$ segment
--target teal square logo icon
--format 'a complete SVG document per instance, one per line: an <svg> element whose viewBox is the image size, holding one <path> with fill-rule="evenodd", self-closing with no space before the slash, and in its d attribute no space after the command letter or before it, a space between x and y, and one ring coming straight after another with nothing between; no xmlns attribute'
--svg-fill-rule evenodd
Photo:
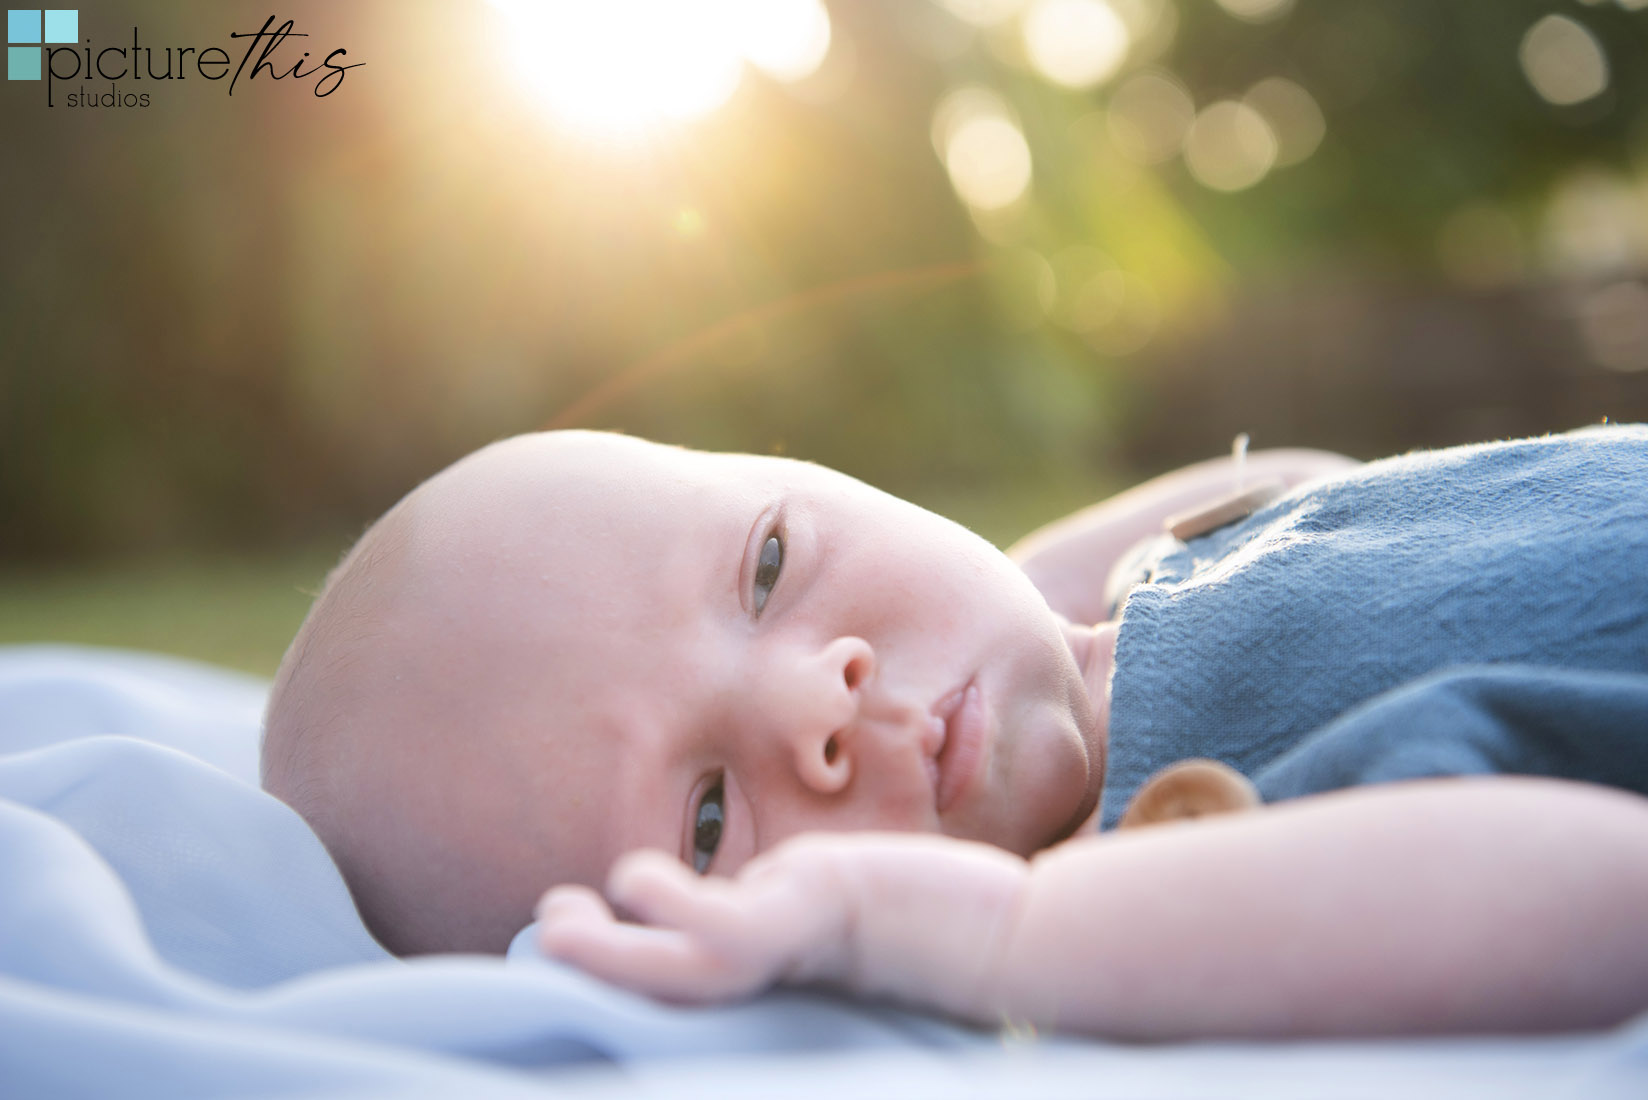
<svg viewBox="0 0 1648 1100"><path fill-rule="evenodd" d="M8 80L41 80L43 46L50 44L73 44L78 42L78 9L9 9L7 21L8 33L7 39L8 47L7 64Z"/></svg>
<svg viewBox="0 0 1648 1100"><path fill-rule="evenodd" d="M39 10L8 10L8 44L39 44L43 42L42 28L43 24L43 12Z"/></svg>
<svg viewBox="0 0 1648 1100"><path fill-rule="evenodd" d="M78 42L78 9L45 9L43 13L44 42L55 44L61 43L70 44Z"/></svg>

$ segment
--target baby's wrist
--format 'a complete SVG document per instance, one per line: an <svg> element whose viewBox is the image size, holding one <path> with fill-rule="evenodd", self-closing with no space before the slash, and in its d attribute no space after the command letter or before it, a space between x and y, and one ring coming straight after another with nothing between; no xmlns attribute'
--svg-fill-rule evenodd
<svg viewBox="0 0 1648 1100"><path fill-rule="evenodd" d="M1029 876L1029 865L1019 857L994 847L941 837L881 837L881 845L866 845L862 857L843 860L849 911L842 984L853 992L937 1008L986 1022L994 1021L996 990L1002 983L1000 968Z"/></svg>

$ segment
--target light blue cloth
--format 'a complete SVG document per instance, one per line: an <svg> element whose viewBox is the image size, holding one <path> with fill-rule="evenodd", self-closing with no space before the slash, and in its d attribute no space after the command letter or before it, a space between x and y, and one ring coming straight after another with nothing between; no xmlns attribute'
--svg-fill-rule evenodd
<svg viewBox="0 0 1648 1100"><path fill-rule="evenodd" d="M949 1100L988 1096L1304 1098L1410 1095L1632 1098L1648 1095L1648 1016L1608 1033L1565 1037L1314 1043L1112 1044L1051 1039L1010 1041L931 1018L812 992L775 993L733 1008L675 1009L614 989L536 956L526 930L508 960L457 956L396 961L369 939L329 858L301 819L255 787L252 771L263 684L179 662L99 651L33 647L0 651L0 1098L346 1095L792 1098L892 1095Z"/></svg>
<svg viewBox="0 0 1648 1100"><path fill-rule="evenodd" d="M42 647L0 650L0 1097L83 1095L178 1096L411 1087L449 1095L503 1095L526 1084L503 1070L597 1065L646 1058L844 1050L922 1052L991 1048L992 1036L930 1018L819 994L788 992L730 1008L692 1010L661 1005L602 984L523 950L518 960L456 956L405 962L393 958L365 932L333 863L304 821L255 785L255 757L265 685L245 678L153 657Z"/></svg>
<svg viewBox="0 0 1648 1100"><path fill-rule="evenodd" d="M1157 768L1191 755L1217 758L1256 778L1268 798L1286 797L1383 779L1486 772L1518 772L1581 778L1648 793L1648 425L1595 427L1559 436L1416 453L1369 464L1292 492L1246 519L1159 553L1122 604L1112 685L1110 755L1103 819L1110 828L1138 786Z"/></svg>

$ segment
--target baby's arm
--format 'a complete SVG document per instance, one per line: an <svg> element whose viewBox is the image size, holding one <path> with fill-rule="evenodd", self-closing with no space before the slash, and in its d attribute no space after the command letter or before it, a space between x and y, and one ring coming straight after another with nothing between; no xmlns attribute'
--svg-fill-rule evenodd
<svg viewBox="0 0 1648 1100"><path fill-rule="evenodd" d="M1130 1037L1551 1031L1609 1026L1648 1006L1648 800L1599 786L1540 779L1498 777L1361 788L1277 806L1264 811L1065 845L1039 856L992 991L993 1009L1089 1033ZM1073 957L1054 945L1075 945Z"/></svg>
<svg viewBox="0 0 1648 1100"><path fill-rule="evenodd" d="M1106 580L1114 562L1141 539L1162 533L1166 518L1193 511L1232 492L1237 487L1233 459L1228 456L1199 463L1156 478L1032 532L1009 549L1008 554L1028 574L1054 610L1074 623L1091 624L1110 618L1103 599ZM1247 454L1242 479L1247 486L1275 479L1286 488L1358 465L1355 460L1328 452L1303 449L1275 449Z"/></svg>
<svg viewBox="0 0 1648 1100"><path fill-rule="evenodd" d="M1640 933L1648 908L1648 800L1600 787L1552 780L1492 778L1420 782L1339 792L1236 816L1074 841L1025 862L992 848L938 837L883 834L814 835L774 848L733 880L700 880L663 855L632 857L616 868L611 889L620 904L655 927L617 923L593 892L561 889L545 897L543 941L548 950L615 981L680 1000L741 996L775 981L823 981L996 1024L1006 1020L1104 1036L1147 1038L1557 1030L1608 1026L1648 1006L1648 943Z"/></svg>

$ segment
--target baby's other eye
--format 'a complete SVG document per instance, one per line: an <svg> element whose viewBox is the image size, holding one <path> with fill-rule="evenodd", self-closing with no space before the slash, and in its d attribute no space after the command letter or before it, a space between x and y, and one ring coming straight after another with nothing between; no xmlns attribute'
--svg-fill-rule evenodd
<svg viewBox="0 0 1648 1100"><path fill-rule="evenodd" d="M753 583L753 602L755 610L759 612L763 609L778 579L783 559L783 545L778 535L770 535L762 547L759 555Z"/></svg>
<svg viewBox="0 0 1648 1100"><path fill-rule="evenodd" d="M700 801L695 815L693 849L693 867L698 874L705 874L713 861L722 836L725 814L723 781L718 777Z"/></svg>

